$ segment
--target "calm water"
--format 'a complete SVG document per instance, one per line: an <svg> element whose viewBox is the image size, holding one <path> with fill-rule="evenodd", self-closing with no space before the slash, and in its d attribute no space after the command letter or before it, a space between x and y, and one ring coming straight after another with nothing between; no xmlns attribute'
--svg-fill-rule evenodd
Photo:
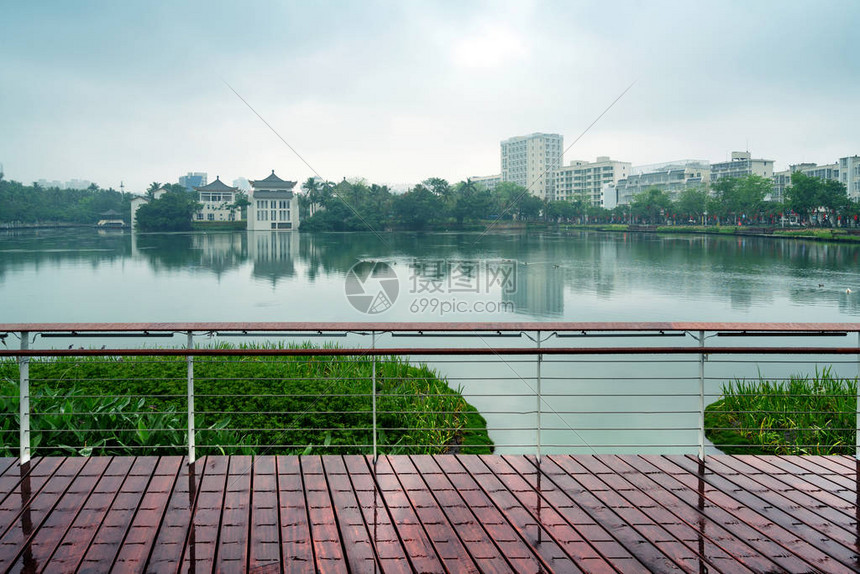
<svg viewBox="0 0 860 574"><path fill-rule="evenodd" d="M0 322L316 321L664 321L669 320L807 322L860 321L860 246L752 238L584 233L404 234L346 234L250 233L132 234L84 229L0 233ZM549 357L543 365L543 393L567 395L574 391L588 396L550 398L544 405L542 444L566 445L545 450L584 452L654 452L634 445L677 445L676 452L694 452L699 364L689 360L653 363L568 361ZM486 415L496 444L512 445L501 452L527 452L534 443L536 366L532 359L432 363ZM708 392L717 397L721 383L734 377L781 376L815 369L814 365L779 365L753 357L743 365L708 362ZM533 345L523 340L381 340L379 345ZM631 344L696 344L688 337L664 340L638 339ZM552 340L545 344L625 344L616 340ZM847 376L857 376L854 359L837 368ZM38 345L68 345L67 340L44 339ZM713 340L712 344L741 344L739 340ZM826 339L812 344L844 344Z"/></svg>
<svg viewBox="0 0 860 574"><path fill-rule="evenodd" d="M860 310L860 246L784 240L706 236L675 237L632 234L387 234L381 239L371 234L210 233L137 235L87 230L0 233L0 315L4 322L160 321L324 321L347 320L409 321L548 320L595 321L731 320L746 321L856 321ZM385 260L397 275L398 296L386 311L369 315L356 310L345 295L345 279L352 265L365 260Z"/></svg>

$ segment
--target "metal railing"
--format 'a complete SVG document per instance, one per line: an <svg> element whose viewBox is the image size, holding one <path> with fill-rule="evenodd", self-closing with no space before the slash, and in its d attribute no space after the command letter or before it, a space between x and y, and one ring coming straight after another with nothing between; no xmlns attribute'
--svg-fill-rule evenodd
<svg viewBox="0 0 860 574"><path fill-rule="evenodd" d="M0 379L4 386L0 416L0 446L26 462L33 454L184 453L191 462L201 453L381 453L445 452L556 453L695 453L702 459L710 452L795 452L860 454L857 381L860 370L860 323L831 324L703 323L136 323L128 324L0 324Z"/></svg>

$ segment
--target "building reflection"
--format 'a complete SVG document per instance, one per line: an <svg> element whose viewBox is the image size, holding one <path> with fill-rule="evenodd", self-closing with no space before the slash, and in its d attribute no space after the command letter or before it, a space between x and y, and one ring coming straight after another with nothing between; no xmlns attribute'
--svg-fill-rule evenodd
<svg viewBox="0 0 860 574"><path fill-rule="evenodd" d="M295 277L296 273L295 263L299 255L299 237L297 233L291 232L286 233L274 231L247 231L248 257L253 262L252 274L255 278L264 279L275 285L279 279Z"/></svg>

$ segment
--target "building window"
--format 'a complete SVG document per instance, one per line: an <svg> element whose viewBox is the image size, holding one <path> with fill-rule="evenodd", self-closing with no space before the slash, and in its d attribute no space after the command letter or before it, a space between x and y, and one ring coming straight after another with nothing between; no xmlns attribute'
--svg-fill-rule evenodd
<svg viewBox="0 0 860 574"><path fill-rule="evenodd" d="M271 213L271 221L277 221L277 212L274 210L272 210Z"/></svg>
<svg viewBox="0 0 860 574"><path fill-rule="evenodd" d="M214 213L209 213L207 218L209 222L210 221L214 221Z"/></svg>

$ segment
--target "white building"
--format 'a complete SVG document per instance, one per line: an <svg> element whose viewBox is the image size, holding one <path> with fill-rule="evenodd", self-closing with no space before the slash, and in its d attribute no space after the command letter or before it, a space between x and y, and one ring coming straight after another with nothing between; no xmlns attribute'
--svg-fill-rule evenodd
<svg viewBox="0 0 860 574"><path fill-rule="evenodd" d="M808 176L828 180L837 181L845 185L848 197L855 200L860 199L860 156L855 155L841 158L833 164L819 165L815 163L803 163L791 165L789 170L774 173L773 177L774 185L773 199L780 201L784 199L785 191L791 184L791 173L800 172Z"/></svg>
<svg viewBox="0 0 860 574"><path fill-rule="evenodd" d="M131 219L130 217L132 231L136 228L136 213L141 206L149 202L149 197L137 195L132 198L130 203ZM152 199L159 199L168 191L162 187L154 191L152 195Z"/></svg>
<svg viewBox="0 0 860 574"><path fill-rule="evenodd" d="M299 220L298 196L293 192L296 182L283 180L276 176L273 169L271 175L264 179L251 181L250 205L248 209L248 220L247 227L248 231L271 230L287 230L298 229Z"/></svg>
<svg viewBox="0 0 860 574"><path fill-rule="evenodd" d="M563 145L563 136L558 134L533 133L529 135L510 138L501 142L501 180L512 182L526 188L530 194L543 199L552 199L554 194L553 185L554 185L553 172L562 165Z"/></svg>
<svg viewBox="0 0 860 574"><path fill-rule="evenodd" d="M839 181L843 183L846 187L848 196L853 200L860 200L860 156L855 155L846 157L839 158Z"/></svg>
<svg viewBox="0 0 860 574"><path fill-rule="evenodd" d="M741 178L751 175L755 175L769 179L773 177L773 170L774 160L760 159L752 159L749 151L741 152L732 152L730 161L714 163L710 165L710 175L711 183L714 183L723 178Z"/></svg>
<svg viewBox="0 0 860 574"><path fill-rule="evenodd" d="M496 175L484 176L475 176L468 179L477 186L490 191L494 190L497 185L502 182L502 177L501 173Z"/></svg>
<svg viewBox="0 0 860 574"><path fill-rule="evenodd" d="M238 188L228 186L221 181L217 175L216 180L210 184L194 188L198 193L198 200L203 207L193 216L196 221L234 221L242 219L241 210L233 207L239 192Z"/></svg>
<svg viewBox="0 0 860 574"><path fill-rule="evenodd" d="M590 205L599 206L604 205L603 194L605 184L616 184L619 180L627 178L631 169L631 163L612 160L607 156L599 156L594 163L578 160L571 161L568 165L558 168L554 175L554 199L568 201L580 199Z"/></svg>
<svg viewBox="0 0 860 574"><path fill-rule="evenodd" d="M617 203L622 205L630 203L634 195L653 187L660 189L668 194L673 201L677 199L681 192L689 188L706 187L710 181L710 163L706 160L678 160L676 161L635 167L631 169L631 173L627 178L619 180L616 185ZM610 208L605 201L604 207Z"/></svg>

